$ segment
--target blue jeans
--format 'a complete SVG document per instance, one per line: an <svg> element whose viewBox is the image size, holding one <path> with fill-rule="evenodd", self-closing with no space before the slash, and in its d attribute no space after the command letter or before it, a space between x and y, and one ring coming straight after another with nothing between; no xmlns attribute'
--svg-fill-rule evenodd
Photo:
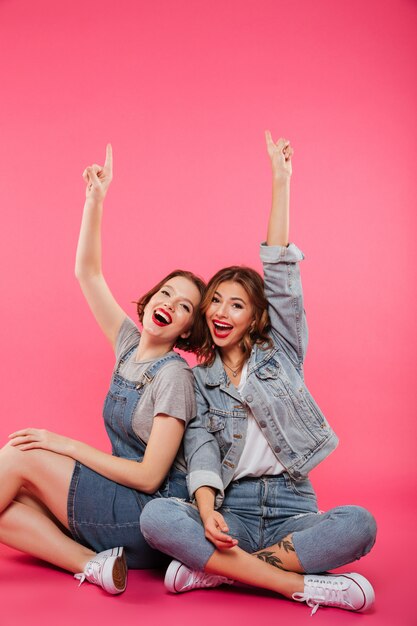
<svg viewBox="0 0 417 626"><path fill-rule="evenodd" d="M357 506L347 506L337 507L324 513L318 511L315 493L309 479L296 483L285 473L278 476L245 479L233 482L227 489L224 504L219 510L229 527L229 534L239 542L239 547L250 553L269 547L291 534L294 547L303 570L308 573L317 573L336 568L360 558L370 551L375 541L376 525L374 518L367 510ZM215 550L215 546L205 538L203 525L196 505L172 498L149 501L143 510L140 521L143 536L152 547L168 554L194 569L203 570Z"/></svg>

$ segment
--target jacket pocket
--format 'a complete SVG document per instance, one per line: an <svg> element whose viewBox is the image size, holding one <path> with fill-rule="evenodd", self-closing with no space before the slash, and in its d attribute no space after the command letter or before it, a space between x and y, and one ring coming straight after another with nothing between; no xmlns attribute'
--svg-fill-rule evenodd
<svg viewBox="0 0 417 626"><path fill-rule="evenodd" d="M285 388L282 380L280 376L282 373L282 368L280 364L272 360L267 363L255 372L256 376L262 384L267 386L268 390L269 388L275 396L282 397L285 395Z"/></svg>
<svg viewBox="0 0 417 626"><path fill-rule="evenodd" d="M217 413L210 410L207 416L206 423L206 427L207 431L213 435L222 453L222 457L224 455L229 446L227 439L227 435L226 420L225 416Z"/></svg>
<svg viewBox="0 0 417 626"><path fill-rule="evenodd" d="M207 421L206 426L208 432L214 433L224 429L225 427L225 417L214 413L209 413L207 417Z"/></svg>

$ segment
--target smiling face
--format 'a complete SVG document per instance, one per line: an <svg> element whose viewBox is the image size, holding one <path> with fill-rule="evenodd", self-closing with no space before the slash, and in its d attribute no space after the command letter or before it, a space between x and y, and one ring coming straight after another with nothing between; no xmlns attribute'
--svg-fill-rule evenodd
<svg viewBox="0 0 417 626"><path fill-rule="evenodd" d="M200 291L192 281L182 276L174 276L166 281L151 297L144 308L142 321L143 331L157 340L165 343L174 345L178 337L185 338L189 336L192 324L201 299Z"/></svg>
<svg viewBox="0 0 417 626"><path fill-rule="evenodd" d="M212 297L212 299L206 311L206 321L212 337L214 344L221 349L230 349L238 345L254 320L253 308L248 294L242 285L234 281L224 281L218 285Z"/></svg>

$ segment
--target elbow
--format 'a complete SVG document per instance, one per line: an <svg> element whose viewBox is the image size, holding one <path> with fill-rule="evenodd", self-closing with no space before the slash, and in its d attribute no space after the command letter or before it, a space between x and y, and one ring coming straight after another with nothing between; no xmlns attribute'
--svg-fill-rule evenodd
<svg viewBox="0 0 417 626"><path fill-rule="evenodd" d="M84 279L86 279L88 273L87 273L86 269L82 263L77 259L75 263L75 266L74 271L76 279L81 283Z"/></svg>
<svg viewBox="0 0 417 626"><path fill-rule="evenodd" d="M165 476L161 478L153 476L154 477L148 477L141 481L140 486L137 487L138 490L148 495L153 495L160 488L164 481Z"/></svg>
<svg viewBox="0 0 417 626"><path fill-rule="evenodd" d="M81 263L76 262L74 271L76 279L77 279L81 286L88 285L90 281L94 281L97 277L101 276L101 270L94 270L90 268L87 268Z"/></svg>

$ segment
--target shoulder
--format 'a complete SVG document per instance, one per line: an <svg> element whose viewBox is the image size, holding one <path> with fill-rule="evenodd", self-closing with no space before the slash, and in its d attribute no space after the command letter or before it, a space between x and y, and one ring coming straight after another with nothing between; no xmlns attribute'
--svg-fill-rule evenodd
<svg viewBox="0 0 417 626"><path fill-rule="evenodd" d="M167 384L175 384L179 386L189 385L193 385L193 376L191 368L183 358L173 359L162 366L154 379L159 382L164 382Z"/></svg>
<svg viewBox="0 0 417 626"><path fill-rule="evenodd" d="M206 378L207 374L210 369L210 367L202 364L201 364L194 366L192 369L192 373L194 378L197 383L203 382Z"/></svg>
<svg viewBox="0 0 417 626"><path fill-rule="evenodd" d="M116 340L115 349L116 355L116 359L123 355L124 352L133 346L138 344L140 339L140 332L137 326L132 319L126 316L120 328Z"/></svg>

